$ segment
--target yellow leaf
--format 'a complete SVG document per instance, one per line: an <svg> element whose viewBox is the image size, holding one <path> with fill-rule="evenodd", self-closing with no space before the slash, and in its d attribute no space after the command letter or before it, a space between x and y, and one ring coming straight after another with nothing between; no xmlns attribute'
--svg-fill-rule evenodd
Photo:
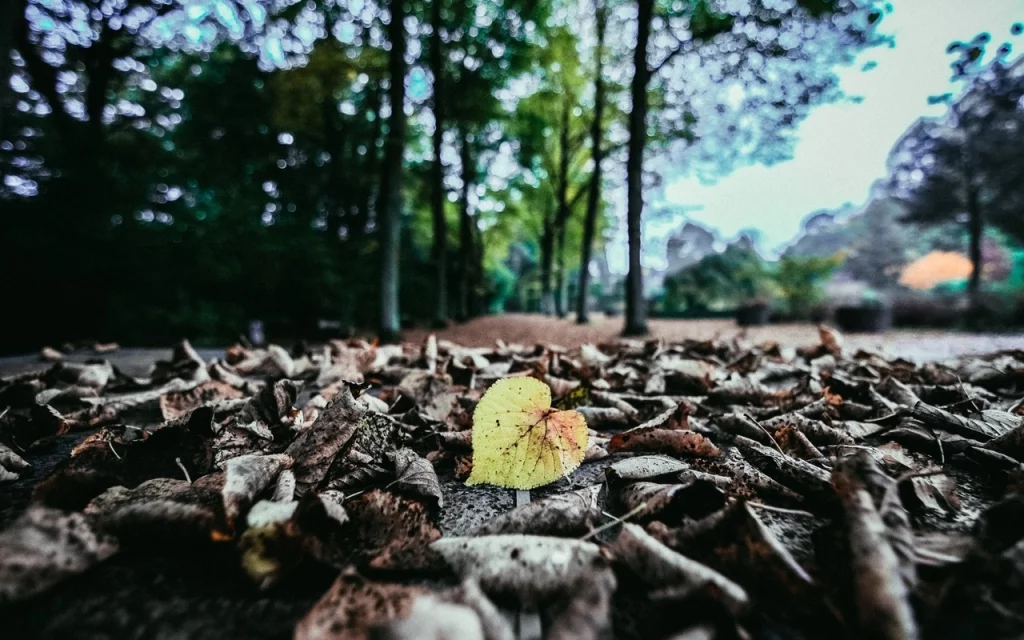
<svg viewBox="0 0 1024 640"><path fill-rule="evenodd" d="M576 411L559 411L551 408L551 390L545 383L531 377L518 377L499 380L485 393L474 411L472 433L473 467L467 485L486 484L525 490L548 484L566 476L580 466L585 454L588 434L585 418Z"/></svg>

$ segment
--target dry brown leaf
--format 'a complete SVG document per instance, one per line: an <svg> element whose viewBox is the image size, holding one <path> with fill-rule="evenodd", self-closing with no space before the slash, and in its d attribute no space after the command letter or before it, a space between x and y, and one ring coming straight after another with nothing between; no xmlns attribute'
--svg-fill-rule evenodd
<svg viewBox="0 0 1024 640"><path fill-rule="evenodd" d="M188 390L176 391L169 391L159 397L160 410L164 420L175 420L183 417L199 407L227 400L245 397L243 392L228 384L214 380L210 380Z"/></svg>
<svg viewBox="0 0 1024 640"><path fill-rule="evenodd" d="M339 576L330 589L298 623L295 630L294 640L370 640L373 627L381 627L395 620L407 617L411 614L415 600L426 593L425 588L370 582L351 569L345 571Z"/></svg>
<svg viewBox="0 0 1024 640"><path fill-rule="evenodd" d="M34 506L29 509L8 528L0 533L0 604L24 600L43 592L64 579L81 573L117 552L116 541L96 534L91 528L83 515Z"/></svg>
<svg viewBox="0 0 1024 640"><path fill-rule="evenodd" d="M706 437L694 431L678 429L664 429L653 427L637 427L613 436L608 447L609 453L626 452L638 452L684 454L692 456L707 457L714 457L720 455L721 451Z"/></svg>
<svg viewBox="0 0 1024 640"><path fill-rule="evenodd" d="M282 470L290 467L293 461L287 454L278 454L276 455L246 455L233 458L227 462L224 486L222 492L224 508L229 524L234 525L237 519L245 513L256 497L271 485L275 481Z"/></svg>
<svg viewBox="0 0 1024 640"><path fill-rule="evenodd" d="M567 595L578 581L604 565L597 545L577 540L533 535L512 534L474 537L454 537L437 540L431 546L460 577L477 579L485 592L497 596L514 597L527 606L539 604L548 598Z"/></svg>
<svg viewBox="0 0 1024 640"><path fill-rule="evenodd" d="M410 449L398 449L389 456L394 464L396 480L391 484L399 489L407 490L424 497L432 499L438 508L443 508L443 496L437 475L432 464Z"/></svg>

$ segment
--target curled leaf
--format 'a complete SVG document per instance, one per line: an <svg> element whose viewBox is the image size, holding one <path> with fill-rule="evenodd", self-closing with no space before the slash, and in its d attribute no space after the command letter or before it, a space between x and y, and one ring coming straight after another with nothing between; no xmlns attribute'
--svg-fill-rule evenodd
<svg viewBox="0 0 1024 640"><path fill-rule="evenodd" d="M412 492L435 500L438 507L443 507L443 497L439 481L433 465L410 449L398 449L390 456L395 466L396 480L392 483L395 487L408 490Z"/></svg>

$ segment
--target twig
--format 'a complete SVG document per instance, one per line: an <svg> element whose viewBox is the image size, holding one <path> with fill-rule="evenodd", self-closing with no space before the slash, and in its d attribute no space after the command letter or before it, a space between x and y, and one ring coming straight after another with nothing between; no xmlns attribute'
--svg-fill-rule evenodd
<svg viewBox="0 0 1024 640"><path fill-rule="evenodd" d="M181 461L180 457L175 457L175 461L179 467L183 472L188 483L191 485L192 481L188 472L186 468Z"/></svg>
<svg viewBox="0 0 1024 640"><path fill-rule="evenodd" d="M942 469L933 469L928 471L910 472L902 475L895 479L897 484L898 484L910 479L940 475L944 475L946 472Z"/></svg>
<svg viewBox="0 0 1024 640"><path fill-rule="evenodd" d="M744 413L743 417L750 421L768 436L770 440L775 447L781 454L786 455L777 442L772 434L764 427L754 418L748 413Z"/></svg>
<svg viewBox="0 0 1024 640"><path fill-rule="evenodd" d="M861 445L843 444L842 443L835 445L837 447L859 449L871 452L878 451L875 448Z"/></svg>
<svg viewBox="0 0 1024 640"><path fill-rule="evenodd" d="M815 514L807 511L778 507L757 502L748 501L747 504L754 507L768 511L794 515L815 517Z"/></svg>
<svg viewBox="0 0 1024 640"><path fill-rule="evenodd" d="M589 533L578 539L585 541L595 536L599 533L625 521L627 519L639 514L647 508L647 502L642 502L629 512L620 517L602 511L603 515L612 518L612 521L598 527L594 529Z"/></svg>
<svg viewBox="0 0 1024 640"><path fill-rule="evenodd" d="M113 441L108 441L108 445L110 449L117 459L122 460L121 456L117 453L113 445ZM179 458L178 462L179 466L181 465L180 460ZM187 470L186 472L186 477L188 477Z"/></svg>
<svg viewBox="0 0 1024 640"><path fill-rule="evenodd" d="M868 418L864 420L864 422L871 423L881 422L895 417L899 417L905 411L901 410L899 411L893 412L887 415L875 418Z"/></svg>
<svg viewBox="0 0 1024 640"><path fill-rule="evenodd" d="M974 400L976 399L970 395L965 388L963 384L962 380L958 374L957 376L958 384L961 391L966 397L964 400L959 401L950 406L954 406L963 403L968 402L973 406L975 413L980 413L981 409L977 405Z"/></svg>

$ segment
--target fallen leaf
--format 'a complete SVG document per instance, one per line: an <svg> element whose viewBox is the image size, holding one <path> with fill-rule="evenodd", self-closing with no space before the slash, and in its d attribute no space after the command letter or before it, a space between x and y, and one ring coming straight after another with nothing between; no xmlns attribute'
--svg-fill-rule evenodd
<svg viewBox="0 0 1024 640"><path fill-rule="evenodd" d="M432 464L410 449L400 449L390 455L394 465L396 478L392 485L399 489L404 489L425 497L433 499L438 508L443 508L443 497L437 475Z"/></svg>
<svg viewBox="0 0 1024 640"><path fill-rule="evenodd" d="M901 560L900 554L891 542L890 525L880 512L886 505L877 505L879 489L871 485L880 474L869 456L859 453L840 461L831 477L844 508L850 552L858 618L861 630L868 637L902 639L919 637L918 625L911 605L908 572L914 565L905 557ZM898 507L891 501L887 507L891 510Z"/></svg>
<svg viewBox="0 0 1024 640"><path fill-rule="evenodd" d="M687 464L671 457L659 455L648 455L628 458L614 462L605 470L609 479L630 481L643 480L652 480L662 477L672 477L689 468Z"/></svg>
<svg viewBox="0 0 1024 640"><path fill-rule="evenodd" d="M296 479L296 494L300 496L316 487L324 478L337 453L349 442L367 411L366 407L356 401L349 389L345 387L334 397L309 429L298 436L285 451L294 461L293 471Z"/></svg>
<svg viewBox="0 0 1024 640"><path fill-rule="evenodd" d="M247 455L234 458L227 462L224 486L222 492L224 508L229 524L233 525L237 519L245 513L255 498L275 481L279 473L292 464L292 460L286 453L276 455Z"/></svg>
<svg viewBox="0 0 1024 640"><path fill-rule="evenodd" d="M477 579L484 591L495 596L515 597L526 606L534 605L554 596L563 596L570 593L576 582L604 565L597 545L577 540L542 536L513 534L473 537L454 537L437 540L431 546L460 577Z"/></svg>
<svg viewBox="0 0 1024 640"><path fill-rule="evenodd" d="M679 429L664 429L653 427L638 427L613 436L608 447L609 453L626 452L639 452L684 454L692 456L713 457L720 455L721 451L706 437L694 431Z"/></svg>
<svg viewBox="0 0 1024 640"><path fill-rule="evenodd" d="M536 500L494 517L473 531L470 535L524 534L558 536L565 537L583 535L588 531L601 515L601 510L598 500L601 485L597 485L562 494L557 494Z"/></svg>
<svg viewBox="0 0 1024 640"><path fill-rule="evenodd" d="M522 377L499 380L484 395L474 411L473 444L473 470L467 481L468 485L487 484L520 489L529 489L545 485L567 476L579 466L585 455L588 434L585 419L576 411L556 411L551 409L551 392L547 385L533 378Z"/></svg>
<svg viewBox="0 0 1024 640"><path fill-rule="evenodd" d="M424 595L427 591L420 587L370 582L351 569L343 572L335 581L330 589L298 623L295 629L294 640L370 640L372 629L409 616L417 597Z"/></svg>
<svg viewBox="0 0 1024 640"><path fill-rule="evenodd" d="M735 614L743 610L749 605L749 597L744 589L721 574L706 566L672 550L648 534L638 525L626 523L613 543L608 547L614 558L614 562L628 569L651 588L661 589L683 587L690 590L710 586L717 590L729 609Z"/></svg>
<svg viewBox="0 0 1024 640"><path fill-rule="evenodd" d="M117 552L116 542L94 532L82 514L66 512L35 506L30 508L8 528L0 533L0 603L20 601L43 592L66 578L81 573Z"/></svg>
<svg viewBox="0 0 1024 640"><path fill-rule="evenodd" d="M241 398L245 395L237 389L223 382L211 380L190 389L181 391L170 391L160 396L159 401L161 414L165 420L174 420L185 416L197 408L225 400Z"/></svg>

